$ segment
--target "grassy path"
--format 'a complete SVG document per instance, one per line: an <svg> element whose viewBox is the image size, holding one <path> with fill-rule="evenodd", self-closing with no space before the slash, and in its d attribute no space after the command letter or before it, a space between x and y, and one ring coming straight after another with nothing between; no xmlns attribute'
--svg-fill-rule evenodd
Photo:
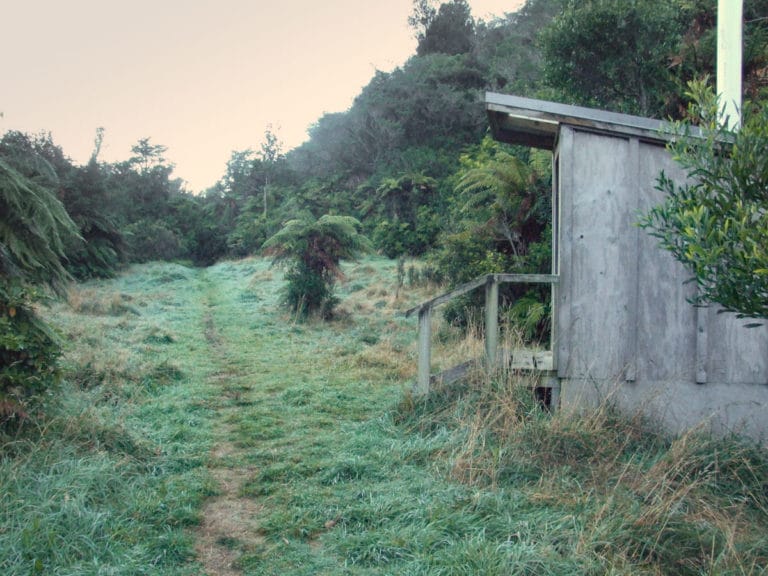
<svg viewBox="0 0 768 576"><path fill-rule="evenodd" d="M348 335L357 331L351 324L335 326L292 323L277 306L279 284L265 262L257 262L254 270L225 264L204 273L202 301L205 305L203 324L209 362L213 368L209 377L218 399L210 470L219 487L219 493L205 504L196 547L201 562L210 574L265 573L290 573L293 563L315 565L307 573L317 573L318 565L326 564L330 573L338 573L338 563L325 557L320 536L336 525L340 518L334 513L303 526L275 525L276 519L289 512L292 483L320 473L322 487L331 485L324 476L334 469L349 426L385 413L401 392L401 386L387 381L386 371L368 368L358 355L361 345ZM319 506L327 505L323 492L310 485Z"/></svg>

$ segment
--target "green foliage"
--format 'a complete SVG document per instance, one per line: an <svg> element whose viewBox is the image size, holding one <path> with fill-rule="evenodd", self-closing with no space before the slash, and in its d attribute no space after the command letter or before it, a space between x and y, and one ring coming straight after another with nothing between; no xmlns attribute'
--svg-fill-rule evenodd
<svg viewBox="0 0 768 576"><path fill-rule="evenodd" d="M66 267L76 279L83 279L113 276L122 262L124 255L123 235L117 224L119 216L109 202L106 187L106 170L94 158L85 166L71 169L59 192L59 196L68 213L76 224L84 241L68 245L66 250L67 258Z"/></svg>
<svg viewBox="0 0 768 576"><path fill-rule="evenodd" d="M175 232L166 223L161 220L142 219L125 227L124 230L127 249L131 262L146 262L154 260L172 260L183 256L181 241Z"/></svg>
<svg viewBox="0 0 768 576"><path fill-rule="evenodd" d="M547 83L561 91L563 97L576 103L647 115L658 115L664 112L666 100L676 91L674 80L669 70L668 58L674 51L683 32L679 8L667 0L646 0L639 2L632 0L570 0L543 33L541 39Z"/></svg>
<svg viewBox="0 0 768 576"><path fill-rule="evenodd" d="M422 56L435 53L454 54L469 53L473 46L475 25L468 2L464 0L452 0L442 3L437 10L423 0L414 0L414 14L409 18L409 22L415 30L418 42L417 55Z"/></svg>
<svg viewBox="0 0 768 576"><path fill-rule="evenodd" d="M480 100L485 83L483 66L470 54L433 53L410 59L404 66L389 73L377 72L346 113L326 114L310 129L310 140L289 154L288 160L303 178L333 178L343 186L336 194L353 191L363 182L371 179L374 185L386 178L399 178L403 173L422 172L433 177L446 176L428 166L432 159L442 159L448 150L453 159L462 147L481 138L486 125ZM413 149L429 150L417 158L411 153ZM450 166L450 162L441 160L440 165Z"/></svg>
<svg viewBox="0 0 768 576"><path fill-rule="evenodd" d="M191 260L196 266L209 266L227 254L227 248L225 235L227 229L213 217L208 205L199 197L185 193L177 193L170 198L167 209L168 213L163 222L178 242L179 248L179 253L178 257ZM168 238L170 243L169 248L173 249L174 242L173 238ZM168 237L167 233L163 234Z"/></svg>
<svg viewBox="0 0 768 576"><path fill-rule="evenodd" d="M554 90L554 98L570 102L655 117L684 118L689 100L685 87L691 80L715 73L716 51L716 0L646 0L642 2L631 0L565 0L563 9L542 32L539 39L543 58L546 83ZM768 58L768 22L765 17L768 4L763 0L744 0L743 54L744 92L750 99L759 99L765 90L764 76Z"/></svg>
<svg viewBox="0 0 768 576"><path fill-rule="evenodd" d="M287 271L285 277L287 284L284 290L283 302L298 314L304 317L315 315L324 319L331 319L334 309L339 301L333 290L334 281L331 277L321 274L310 268L306 262L299 260L292 265Z"/></svg>
<svg viewBox="0 0 768 576"><path fill-rule="evenodd" d="M434 209L428 206L422 206L416 209L415 223L384 220L379 221L374 230L372 238L375 246L385 255L390 258L397 258L405 255L414 256L422 255L435 245L442 225L441 219Z"/></svg>
<svg viewBox="0 0 768 576"><path fill-rule="evenodd" d="M518 332L523 342L528 343L534 342L538 343L544 342L550 333L551 306L549 300L549 294L545 295L540 291L530 290L505 309L506 320L509 326Z"/></svg>
<svg viewBox="0 0 768 576"><path fill-rule="evenodd" d="M0 158L0 273L5 277L13 276L29 282L46 285L61 290L68 279L68 275L62 263L66 240L77 236L76 228L61 203L50 190L26 178Z"/></svg>
<svg viewBox="0 0 768 576"><path fill-rule="evenodd" d="M122 260L122 236L117 224L118 218L113 203L109 200L106 183L109 170L97 162L97 149L86 166L79 167L73 165L60 148L54 144L49 134L33 136L12 131L5 134L0 141L0 156L30 181L54 192L79 230L80 237L70 237L65 241L64 251L66 255L65 269L76 278L112 276Z"/></svg>
<svg viewBox="0 0 768 576"><path fill-rule="evenodd" d="M60 202L51 191L26 178L0 159L0 426L11 420L25 417L28 406L40 397L57 379L58 342L52 332L36 314L33 305L38 296L33 286L48 286L62 293L69 277L62 263L65 242L76 235L76 229Z"/></svg>
<svg viewBox="0 0 768 576"><path fill-rule="evenodd" d="M487 137L481 144L461 156L461 167L454 177L455 185L452 201L452 228L442 236L440 248L431 257L440 273L454 286L490 273L544 273L549 271L551 259L551 235L549 224L551 218L548 153L515 151ZM466 326L481 305L481 295L476 294L453 301L446 308L445 315L450 322ZM512 304L527 293L524 288L504 285L501 294L502 299ZM533 300L524 298L523 303L533 304ZM537 295L542 306L541 295Z"/></svg>
<svg viewBox="0 0 768 576"><path fill-rule="evenodd" d="M291 220L264 244L264 249L273 255L274 263L285 263L288 267L285 301L290 308L303 316L318 313L325 318L330 317L336 302L333 296L333 288L336 278L341 277L340 260L353 258L360 253L370 249L370 241L359 233L361 223L352 217L344 216L325 215L316 221L300 220Z"/></svg>
<svg viewBox="0 0 768 576"><path fill-rule="evenodd" d="M32 304L40 298L35 290L17 280L2 278L0 282L0 429L27 418L29 409L38 406L45 395L57 384L60 374L57 361L60 354L59 338L36 313Z"/></svg>
<svg viewBox="0 0 768 576"><path fill-rule="evenodd" d="M486 67L487 89L521 95L542 97L541 88L543 76L543 65L537 38L540 32L562 8L563 0L529 0L518 11L487 23L480 21L476 29L476 44L474 50L475 58Z"/></svg>
<svg viewBox="0 0 768 576"><path fill-rule="evenodd" d="M417 256L423 254L434 245L440 227L439 216L436 211L436 180L421 173L409 173L396 178L384 178L376 189L365 188L357 193L365 197L360 211L366 219L376 223L373 235L374 245L391 259L404 255Z"/></svg>
<svg viewBox="0 0 768 576"><path fill-rule="evenodd" d="M691 97L699 103L691 108L690 114L700 119L699 131L694 132L688 123L677 124L677 138L669 146L674 158L686 171L689 181L679 185L662 173L656 186L667 194L664 203L654 208L641 220L640 225L660 240L661 247L667 250L691 272L699 291L693 302L698 304L716 303L742 317L768 318L768 165L768 104L744 106L741 129L732 129L718 123L718 103L704 83L692 85Z"/></svg>
<svg viewBox="0 0 768 576"><path fill-rule="evenodd" d="M527 245L534 239L526 229L527 224L540 224L547 221L548 215L538 213L545 204L546 192L535 185L537 176L530 166L501 148L499 144L486 139L477 158L466 155L462 158L462 170L458 175L456 190L458 199L464 203L460 208L460 214L481 224L484 230L496 243L505 243L505 251L515 257L523 255Z"/></svg>

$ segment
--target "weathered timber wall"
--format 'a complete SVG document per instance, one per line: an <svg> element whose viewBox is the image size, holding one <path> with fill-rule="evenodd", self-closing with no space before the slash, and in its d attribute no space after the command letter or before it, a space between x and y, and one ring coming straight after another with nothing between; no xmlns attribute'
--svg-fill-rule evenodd
<svg viewBox="0 0 768 576"><path fill-rule="evenodd" d="M610 395L627 410L642 409L677 432L702 422L720 432L733 430L763 439L768 438L768 326L748 330L734 314L719 314L715 308L697 309L687 301L696 291L683 267L657 245L657 240L636 226L639 214L662 201L662 193L655 189L656 178L663 169L670 177L683 178L683 174L661 144L632 137L602 133L561 125L555 157L559 228L557 232L560 284L556 309L558 374L562 381L562 402L565 409L596 403Z"/></svg>

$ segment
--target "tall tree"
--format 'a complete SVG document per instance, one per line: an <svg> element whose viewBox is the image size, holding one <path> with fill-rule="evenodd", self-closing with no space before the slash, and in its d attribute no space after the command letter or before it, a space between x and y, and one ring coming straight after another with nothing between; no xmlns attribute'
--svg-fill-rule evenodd
<svg viewBox="0 0 768 576"><path fill-rule="evenodd" d="M437 14L437 10L435 6L437 0L413 0L413 4L412 11L407 20L409 25L413 31L414 36L417 41L422 42L427 30L434 20Z"/></svg>
<svg viewBox="0 0 768 576"><path fill-rule="evenodd" d="M278 162L284 159L282 151L282 144L269 124L264 134L264 140L261 145L260 158L265 167L264 174L263 197L263 215L266 219L268 210L268 191L272 175Z"/></svg>
<svg viewBox="0 0 768 576"><path fill-rule="evenodd" d="M419 0L415 0L414 7L414 13L408 21L416 26L418 40L417 55L422 56L427 54L440 53L453 55L466 53L471 51L474 41L475 22L471 14L471 10L466 0L454 0L441 4L435 13L430 3Z"/></svg>
<svg viewBox="0 0 768 576"><path fill-rule="evenodd" d="M129 159L129 163L138 166L141 173L144 174L148 173L152 167L165 165L166 161L164 155L167 150L167 146L151 144L150 138L142 138L130 149L134 155Z"/></svg>

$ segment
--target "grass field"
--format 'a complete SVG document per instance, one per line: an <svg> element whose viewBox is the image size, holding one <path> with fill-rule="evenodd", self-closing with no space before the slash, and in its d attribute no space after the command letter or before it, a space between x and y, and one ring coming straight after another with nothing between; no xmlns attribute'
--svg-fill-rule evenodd
<svg viewBox="0 0 768 576"><path fill-rule="evenodd" d="M65 381L46 413L17 434L0 437L0 574L316 575L699 574L763 574L768 572L768 460L760 449L694 432L673 441L651 432L647 422L617 416L609 405L579 418L545 414L528 396L529 381L515 373L477 374L461 385L435 390L427 399L414 399L408 390L415 375L415 323L396 314L429 296L424 287L399 287L395 262L374 258L344 266L349 279L339 286L340 310L335 322L298 322L278 307L282 275L261 258L224 263L203 270L172 264L151 264L132 268L117 279L82 284L46 313L65 337ZM473 356L482 344L443 325L435 326L436 367Z"/></svg>

